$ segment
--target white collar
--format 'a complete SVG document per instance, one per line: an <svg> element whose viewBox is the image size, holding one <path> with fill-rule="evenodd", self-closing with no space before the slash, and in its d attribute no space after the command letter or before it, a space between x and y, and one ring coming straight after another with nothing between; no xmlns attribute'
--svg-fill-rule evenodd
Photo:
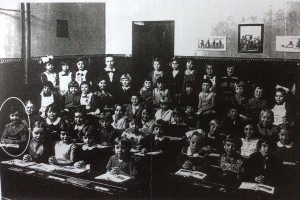
<svg viewBox="0 0 300 200"><path fill-rule="evenodd" d="M82 125L78 125L76 124L74 128L74 130L82 130L85 124L83 123Z"/></svg>
<svg viewBox="0 0 300 200"><path fill-rule="evenodd" d="M293 148L291 147L293 147L293 143L287 145L283 145L279 140L277 143L278 148L279 147Z"/></svg>
<svg viewBox="0 0 300 200"><path fill-rule="evenodd" d="M124 87L123 85L122 88L123 90L127 90L131 87L130 86Z"/></svg>
<svg viewBox="0 0 300 200"><path fill-rule="evenodd" d="M49 118L46 118L46 123L49 125L56 125L60 122L61 118L60 117L56 117L58 118L52 123Z"/></svg>
<svg viewBox="0 0 300 200"><path fill-rule="evenodd" d="M115 72L116 69L114 67L111 69L110 67L106 67L103 69L107 72L112 72L110 71Z"/></svg>

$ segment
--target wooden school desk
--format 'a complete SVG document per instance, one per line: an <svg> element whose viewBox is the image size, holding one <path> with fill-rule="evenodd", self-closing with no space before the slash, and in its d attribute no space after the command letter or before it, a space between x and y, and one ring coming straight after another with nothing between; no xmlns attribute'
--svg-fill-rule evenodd
<svg viewBox="0 0 300 200"><path fill-rule="evenodd" d="M40 171L26 167L22 167L6 164L1 164L1 182L2 196L11 199L84 199L92 199L107 198L111 199L130 198L139 198L138 191L135 186L134 183L130 182L120 184L102 180L97 180L93 178L101 174L91 174L84 172L80 174L76 174L65 172L46 172Z"/></svg>

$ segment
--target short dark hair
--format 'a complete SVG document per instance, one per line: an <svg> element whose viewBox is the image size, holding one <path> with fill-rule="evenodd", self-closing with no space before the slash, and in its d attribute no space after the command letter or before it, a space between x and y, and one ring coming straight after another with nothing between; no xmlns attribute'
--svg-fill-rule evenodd
<svg viewBox="0 0 300 200"><path fill-rule="evenodd" d="M49 105L46 107L45 113L46 117L48 117L47 114L50 109L51 111L56 113L57 115L61 112L60 111L58 107L55 103L53 103Z"/></svg>
<svg viewBox="0 0 300 200"><path fill-rule="evenodd" d="M226 142L230 142L234 144L235 144L237 149L240 149L242 145L242 143L241 139L237 137L232 135L228 135L223 141L223 145L227 144L226 143Z"/></svg>
<svg viewBox="0 0 300 200"><path fill-rule="evenodd" d="M69 90L71 87L75 87L79 88L79 86L78 82L74 81L71 81L68 85Z"/></svg>
<svg viewBox="0 0 300 200"><path fill-rule="evenodd" d="M258 140L257 147L258 150L261 148L262 144L265 144L270 145L268 146L272 149L274 149L275 146L273 140L270 138L265 136L263 137Z"/></svg>
<svg viewBox="0 0 300 200"><path fill-rule="evenodd" d="M50 81L44 81L43 83L43 87L46 87L44 86L49 87L52 91L53 87L54 87L52 82Z"/></svg>
<svg viewBox="0 0 300 200"><path fill-rule="evenodd" d="M128 149L129 151L132 147L132 142L128 139L124 137L118 137L114 140L113 144L115 145L119 145L120 144L126 146Z"/></svg>

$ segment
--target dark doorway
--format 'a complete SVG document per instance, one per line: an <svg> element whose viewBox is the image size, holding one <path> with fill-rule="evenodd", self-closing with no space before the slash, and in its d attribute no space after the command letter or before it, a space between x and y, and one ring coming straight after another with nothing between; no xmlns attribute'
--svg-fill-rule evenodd
<svg viewBox="0 0 300 200"><path fill-rule="evenodd" d="M137 82L136 83L140 85L143 78L147 77L148 73L152 70L152 59L157 57L163 61L162 66L163 70L167 68L170 60L174 55L174 21L145 21L141 22L132 22L132 57L133 65L132 72Z"/></svg>

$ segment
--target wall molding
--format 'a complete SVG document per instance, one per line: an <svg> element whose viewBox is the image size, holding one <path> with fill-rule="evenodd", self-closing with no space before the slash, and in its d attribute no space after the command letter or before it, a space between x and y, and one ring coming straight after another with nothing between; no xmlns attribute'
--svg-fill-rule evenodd
<svg viewBox="0 0 300 200"><path fill-rule="evenodd" d="M198 60L210 60L214 61L214 60L218 61L222 60L227 61L232 61L237 62L242 61L246 61L251 62L249 61L269 62L294 62L299 63L296 65L300 65L300 59L294 59L274 58L251 58L231 57L217 57L197 56L185 56L175 55L174 57L181 59L187 59L192 58ZM105 55L110 55L117 58L130 58L133 56L129 54L93 54L91 55L67 55L59 56L53 55L54 59L75 59L79 57L92 58L99 58L107 56ZM0 58L0 64L7 63L9 63L22 62L22 58ZM38 57L31 57L30 60L33 61L39 61L42 56Z"/></svg>

